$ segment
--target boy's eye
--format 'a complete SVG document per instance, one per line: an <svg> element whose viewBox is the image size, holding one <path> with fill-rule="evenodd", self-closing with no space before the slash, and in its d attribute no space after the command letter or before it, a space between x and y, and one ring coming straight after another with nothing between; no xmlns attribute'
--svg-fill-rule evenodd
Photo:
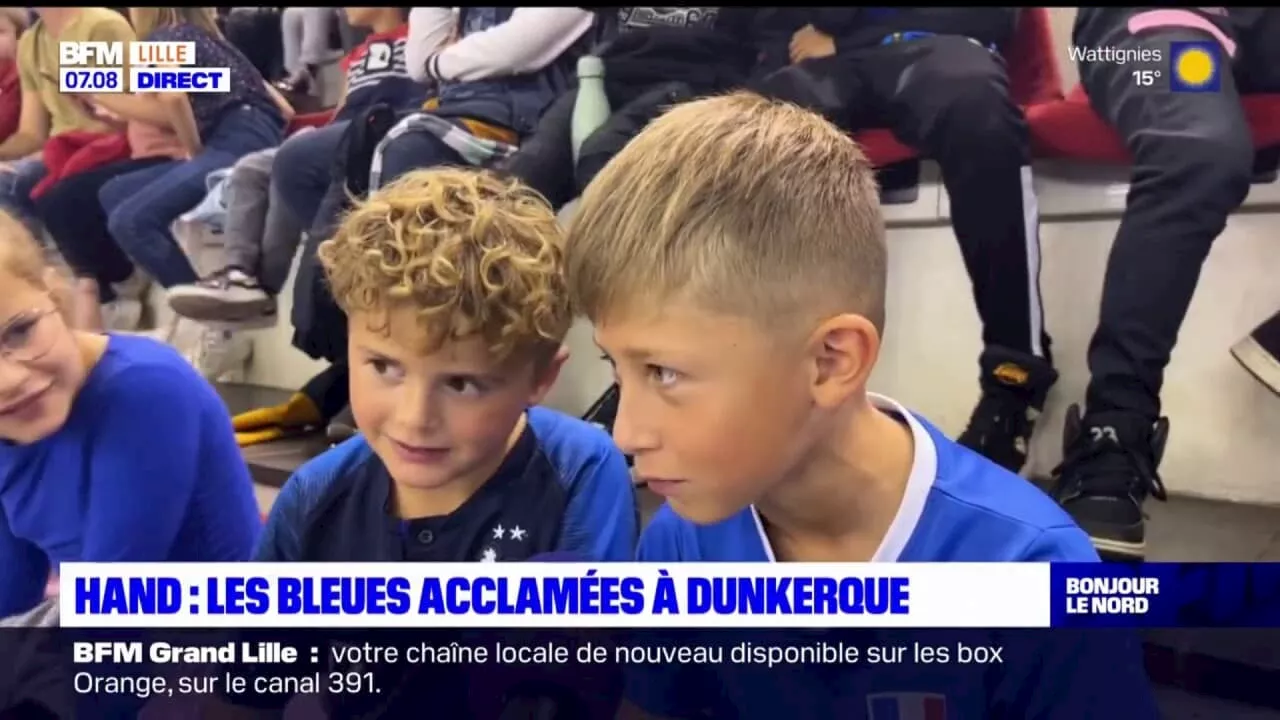
<svg viewBox="0 0 1280 720"><path fill-rule="evenodd" d="M393 363L383 358L372 358L367 362L377 375L386 378L398 378L401 373L399 367Z"/></svg>
<svg viewBox="0 0 1280 720"><path fill-rule="evenodd" d="M677 371L658 365L647 365L646 369L651 380L662 386L668 386L679 380L681 376Z"/></svg>
<svg viewBox="0 0 1280 720"><path fill-rule="evenodd" d="M459 394L472 396L480 394L484 389L479 383L472 378L466 377L451 377L446 382L446 386L452 391Z"/></svg>

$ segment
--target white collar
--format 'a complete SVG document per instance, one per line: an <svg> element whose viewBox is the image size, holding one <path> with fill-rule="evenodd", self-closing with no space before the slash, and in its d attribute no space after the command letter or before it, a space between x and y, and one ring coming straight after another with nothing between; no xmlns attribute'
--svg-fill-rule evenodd
<svg viewBox="0 0 1280 720"><path fill-rule="evenodd" d="M931 435L913 415L894 399L868 392L868 398L876 408L904 419L911 430L914 448L912 465L901 504L883 540L871 559L871 562L896 562L913 534L920 520L937 472L937 451ZM765 530L758 510L752 505L751 511L760 540L770 562L777 562L776 557Z"/></svg>

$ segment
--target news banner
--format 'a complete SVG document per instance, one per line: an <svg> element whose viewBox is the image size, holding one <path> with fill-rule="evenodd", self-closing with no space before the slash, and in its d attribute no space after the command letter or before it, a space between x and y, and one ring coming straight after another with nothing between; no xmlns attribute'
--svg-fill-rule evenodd
<svg viewBox="0 0 1280 720"><path fill-rule="evenodd" d="M221 93L230 92L230 68L197 67L196 46L194 42L64 42L59 43L59 90L65 94L98 94L146 92ZM125 64L126 54L128 58L127 76Z"/></svg>
<svg viewBox="0 0 1280 720"><path fill-rule="evenodd" d="M1211 627L1280 627L1280 564L700 564L537 562L443 564L285 563L201 564L67 563L61 567L59 604L75 692L80 696L184 697L215 693L329 693L355 697L383 693L378 667L458 665L478 668L544 664L583 666L609 664L867 665L953 664L963 666L1002 664L1026 634L1090 628ZM1007 643L974 641L1001 635Z"/></svg>
<svg viewBox="0 0 1280 720"><path fill-rule="evenodd" d="M334 564L199 564L67 563L61 569L61 626L72 628L421 628L1012 628L1277 626L1280 622L1280 564L968 564L695 563L673 564L555 562L551 563Z"/></svg>

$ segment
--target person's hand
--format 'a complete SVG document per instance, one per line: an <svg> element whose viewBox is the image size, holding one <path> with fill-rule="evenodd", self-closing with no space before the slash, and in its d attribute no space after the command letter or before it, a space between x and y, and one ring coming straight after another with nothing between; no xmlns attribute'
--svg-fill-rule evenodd
<svg viewBox="0 0 1280 720"><path fill-rule="evenodd" d="M789 46L790 58L793 64L811 59L828 57L834 55L836 51L834 39L830 36L818 30L811 25L807 25L794 34Z"/></svg>
<svg viewBox="0 0 1280 720"><path fill-rule="evenodd" d="M9 162L0 162L0 173L11 174L15 172L14 166Z"/></svg>

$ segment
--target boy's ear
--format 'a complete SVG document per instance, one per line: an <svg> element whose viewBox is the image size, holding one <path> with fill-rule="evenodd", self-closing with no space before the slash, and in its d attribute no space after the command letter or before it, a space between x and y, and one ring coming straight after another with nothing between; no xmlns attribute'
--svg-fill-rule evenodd
<svg viewBox="0 0 1280 720"><path fill-rule="evenodd" d="M847 400L863 391L877 359L880 343L878 333L873 323L863 316L854 314L841 314L824 321L813 333L810 340L810 351L813 362L813 371L811 391L815 401L820 407L829 408L839 407Z"/></svg>
<svg viewBox="0 0 1280 720"><path fill-rule="evenodd" d="M535 366L534 386L530 395L529 406L536 405L541 403L554 385L565 363L569 357L569 349L562 344L549 359L539 360Z"/></svg>

